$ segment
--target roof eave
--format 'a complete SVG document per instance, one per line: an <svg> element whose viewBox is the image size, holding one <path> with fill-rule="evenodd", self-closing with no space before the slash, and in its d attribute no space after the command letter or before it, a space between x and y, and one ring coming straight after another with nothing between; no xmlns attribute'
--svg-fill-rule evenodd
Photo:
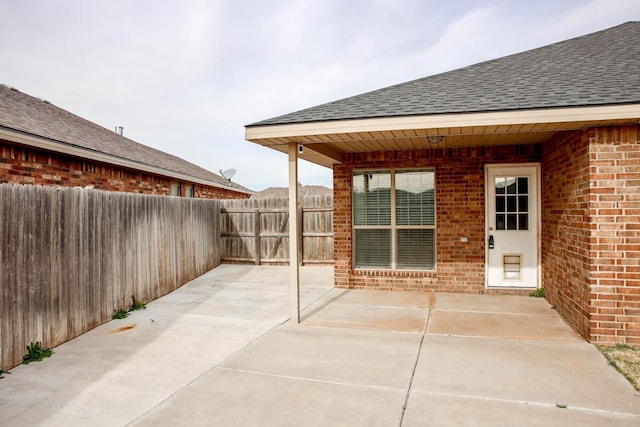
<svg viewBox="0 0 640 427"><path fill-rule="evenodd" d="M319 135L384 131L397 131L411 129L438 129L460 127L468 127L547 123L584 122L620 119L640 120L640 103L627 104L535 109L504 111L425 115L356 119L350 119L256 126L247 126L245 132L245 140L268 146L263 140Z"/></svg>

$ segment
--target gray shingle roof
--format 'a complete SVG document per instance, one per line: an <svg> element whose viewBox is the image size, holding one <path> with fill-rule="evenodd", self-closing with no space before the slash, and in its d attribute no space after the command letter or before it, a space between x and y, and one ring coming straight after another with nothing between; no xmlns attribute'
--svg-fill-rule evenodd
<svg viewBox="0 0 640 427"><path fill-rule="evenodd" d="M524 52L373 91L251 124L246 127L350 119L517 110L529 109L608 105L640 102L640 22L629 22L598 32Z"/></svg>
<svg viewBox="0 0 640 427"><path fill-rule="evenodd" d="M270 187L250 195L252 199L260 199L283 198L289 198L289 187ZM299 185L298 191L301 197L308 196L327 196L332 195L332 189L323 186L315 185L304 185L306 186Z"/></svg>
<svg viewBox="0 0 640 427"><path fill-rule="evenodd" d="M215 186L231 188L247 191L247 189L234 183L228 184L225 179L207 170L178 157L136 142L71 113L48 102L31 96L10 87L0 84L0 126L6 128L45 138L66 144L136 162L145 165L182 174L210 182Z"/></svg>

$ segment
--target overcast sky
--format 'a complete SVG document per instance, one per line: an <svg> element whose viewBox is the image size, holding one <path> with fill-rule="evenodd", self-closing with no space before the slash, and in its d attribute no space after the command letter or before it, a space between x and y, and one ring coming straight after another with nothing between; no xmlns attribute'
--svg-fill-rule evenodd
<svg viewBox="0 0 640 427"><path fill-rule="evenodd" d="M0 82L41 98L107 128L123 125L125 137L173 154L213 171L230 168L238 169L233 181L255 190L287 185L287 156L244 140L244 125L308 107L575 37L640 18L640 0L439 0L253 0L183 0L0 0ZM303 185L331 185L331 170L301 161L300 180Z"/></svg>

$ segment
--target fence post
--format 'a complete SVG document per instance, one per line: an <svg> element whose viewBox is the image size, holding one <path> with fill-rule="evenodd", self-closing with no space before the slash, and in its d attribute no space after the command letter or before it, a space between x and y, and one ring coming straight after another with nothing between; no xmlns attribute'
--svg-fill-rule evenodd
<svg viewBox="0 0 640 427"><path fill-rule="evenodd" d="M261 228L260 214L260 210L256 208L254 211L254 224L255 236L254 241L255 261L255 265L261 265L261 238L260 236L261 232L260 228Z"/></svg>

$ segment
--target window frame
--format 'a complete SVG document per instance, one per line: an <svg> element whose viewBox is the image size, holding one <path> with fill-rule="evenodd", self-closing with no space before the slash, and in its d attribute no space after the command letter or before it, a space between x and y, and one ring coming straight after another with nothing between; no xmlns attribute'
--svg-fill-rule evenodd
<svg viewBox="0 0 640 427"><path fill-rule="evenodd" d="M181 186L180 182L178 182L172 181L170 184L170 194L171 196L180 197L181 187Z"/></svg>
<svg viewBox="0 0 640 427"><path fill-rule="evenodd" d="M370 169L371 168L362 169L353 169L351 175L351 186L352 246L351 261L352 269L357 270L371 270L390 271L409 272L413 271L420 272L435 272L437 269L437 208L436 185L436 167L392 167L388 168ZM396 191L396 172L431 172L433 175L433 187L434 195L433 206L434 216L433 225L397 225L397 218ZM389 225L356 225L355 195L354 186L354 176L368 173L374 174L387 173L390 175L390 209L391 221ZM404 268L398 267L398 230L417 230L433 229L433 267L418 268L414 267L408 268ZM390 230L390 263L389 267L371 266L356 266L356 250L357 246L356 235L356 230L374 230L372 229L385 230Z"/></svg>
<svg viewBox="0 0 640 427"><path fill-rule="evenodd" d="M195 196L195 189L193 184L185 184L184 186L185 192L184 197L187 198L194 198Z"/></svg>

